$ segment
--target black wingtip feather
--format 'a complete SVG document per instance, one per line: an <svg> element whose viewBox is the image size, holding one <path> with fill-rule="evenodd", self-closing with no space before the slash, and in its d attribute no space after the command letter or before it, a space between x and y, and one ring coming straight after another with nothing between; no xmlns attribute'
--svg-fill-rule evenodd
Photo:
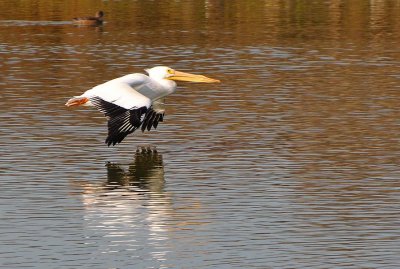
<svg viewBox="0 0 400 269"><path fill-rule="evenodd" d="M141 129L143 133L145 130L150 131L152 127L155 129L157 128L159 122L162 122L163 120L164 113L158 113L151 108L147 111L147 112L143 121L142 124Z"/></svg>
<svg viewBox="0 0 400 269"><path fill-rule="evenodd" d="M95 107L105 114L108 118L108 135L105 142L108 146L113 146L123 141L125 137L140 127L143 132L146 130L150 131L152 127L156 129L159 122L163 122L164 117L164 113L159 113L151 108L144 107L128 109L119 106L104 100L99 97L91 97L90 100Z"/></svg>
<svg viewBox="0 0 400 269"><path fill-rule="evenodd" d="M105 142L108 146L115 145L119 143L129 134L134 132L142 123L141 119L142 115L146 113L148 109L145 107L127 109L106 101L98 97L89 98L94 106L95 106L108 117L108 135Z"/></svg>

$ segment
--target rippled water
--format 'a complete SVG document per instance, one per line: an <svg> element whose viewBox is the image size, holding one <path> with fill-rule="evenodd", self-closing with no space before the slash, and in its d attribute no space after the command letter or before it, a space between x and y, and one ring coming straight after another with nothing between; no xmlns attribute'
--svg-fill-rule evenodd
<svg viewBox="0 0 400 269"><path fill-rule="evenodd" d="M399 150L400 116L398 107L400 92L399 15L400 7L396 1L330 1L328 5L306 1L182 1L167 3L155 1L89 1L71 4L41 0L17 2L18 9L7 1L0 1L1 140L0 163L0 265L5 268L400 268ZM105 144L106 122L101 114L93 109L69 109L63 106L67 99L107 80L159 64L220 79L220 85L180 83L177 93L167 99L166 119L155 132L133 134L120 145L108 148ZM75 27L69 21L72 17L94 13L98 8L106 12L106 23L101 27Z"/></svg>

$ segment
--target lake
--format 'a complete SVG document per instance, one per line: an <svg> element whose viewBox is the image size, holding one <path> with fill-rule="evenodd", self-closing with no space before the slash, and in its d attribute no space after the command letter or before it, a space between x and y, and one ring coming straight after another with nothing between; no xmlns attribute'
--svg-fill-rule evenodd
<svg viewBox="0 0 400 269"><path fill-rule="evenodd" d="M400 98L400 1L285 1L281 0L219 1L73 1L27 0L23 1L0 1L1 142L0 157L0 264L2 268L357 268L400 268ZM114 148L106 146L107 124L103 114L92 108L68 108L63 105L70 98L108 80L159 65L165 65L181 71L205 75L220 80L220 84L178 83L178 92L168 97L165 119L154 132L135 132ZM105 23L98 27L79 27L72 24L72 17L92 15L99 10L105 11Z"/></svg>

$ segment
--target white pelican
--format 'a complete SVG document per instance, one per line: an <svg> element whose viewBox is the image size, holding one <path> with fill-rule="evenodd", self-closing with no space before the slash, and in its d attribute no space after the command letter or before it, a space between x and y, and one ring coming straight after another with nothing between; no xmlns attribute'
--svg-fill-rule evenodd
<svg viewBox="0 0 400 269"><path fill-rule="evenodd" d="M196 75L177 71L171 68L164 66L158 66L150 69L145 69L149 76L139 73L129 74L106 82L92 88L81 95L73 97L67 101L66 106L75 106L79 105L94 106L108 117L108 135L105 142L108 146L118 144L129 134L133 132L140 127L143 132L146 128L149 132L152 127L157 128L158 123L163 121L164 115L164 100L166 96L175 92L176 88L176 84L174 80L185 81L211 83L219 82L221 81L200 75Z"/></svg>

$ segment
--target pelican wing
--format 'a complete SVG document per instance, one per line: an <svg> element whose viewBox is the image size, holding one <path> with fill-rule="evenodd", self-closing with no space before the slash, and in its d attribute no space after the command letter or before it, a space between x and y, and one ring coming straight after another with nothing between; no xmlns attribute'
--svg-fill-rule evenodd
<svg viewBox="0 0 400 269"><path fill-rule="evenodd" d="M147 84L146 77L142 78L134 76L133 75L133 79L129 80L125 77L118 78L97 86L85 92L83 95L89 98L96 96L106 101L127 109L132 109L130 108L145 106L149 108L151 103L151 99L136 90L136 88Z"/></svg>
<svg viewBox="0 0 400 269"><path fill-rule="evenodd" d="M146 113L142 123L141 130L144 131L146 130L150 131L152 127L155 129L157 128L159 122L163 122L164 115L165 111L165 98L161 98L153 102L151 107L150 108Z"/></svg>
<svg viewBox="0 0 400 269"><path fill-rule="evenodd" d="M136 129L140 127L143 117L148 109L144 106L137 108L127 109L106 101L98 97L91 97L90 100L94 106L95 106L101 111L108 117L108 135L105 142L108 146L117 144L121 142L128 134L133 133Z"/></svg>
<svg viewBox="0 0 400 269"><path fill-rule="evenodd" d="M102 87L94 88L88 93L86 93L92 105L105 114L108 119L108 135L105 142L109 146L119 143L129 134L135 131L142 123L143 119L150 107L151 100L134 90L132 87L125 83L116 82L114 83L105 84L99 85Z"/></svg>

